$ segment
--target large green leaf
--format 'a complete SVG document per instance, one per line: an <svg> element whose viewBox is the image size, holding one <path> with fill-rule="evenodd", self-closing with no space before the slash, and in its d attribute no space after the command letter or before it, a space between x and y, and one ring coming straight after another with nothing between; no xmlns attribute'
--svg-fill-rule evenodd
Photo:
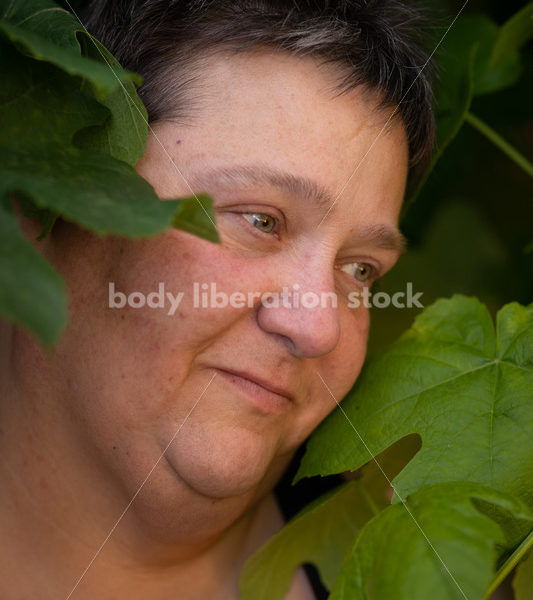
<svg viewBox="0 0 533 600"><path fill-rule="evenodd" d="M131 80L122 87L106 61L110 62L116 73L121 69L108 52L85 34L79 34L79 23L52 2L40 1L5 3L0 5L3 20L0 29L0 66L3 76L3 84L0 90L0 194L3 199L16 192L24 214L38 218L48 232L56 216L60 216L99 234L114 233L137 237L156 234L173 224L218 242L210 201L206 199L161 202L150 185L134 172L132 166L144 152L147 131L146 114ZM7 242L0 247L0 260L5 267L5 281L0 298L0 314L30 329L48 344L55 339L66 320L65 296L58 277L21 234L15 236L16 221L5 206L0 213L0 226L8 232ZM35 298L37 284L43 288L43 299L38 310L30 309L27 298ZM81 38L84 53L104 62L82 57L77 35ZM130 75L119 74L120 78L130 80Z"/></svg>
<svg viewBox="0 0 533 600"><path fill-rule="evenodd" d="M83 149L105 153L133 165L145 152L148 129L148 115L132 81L125 81L118 87L104 98L99 99L102 104L109 108L111 114L109 119L101 126L91 127L77 133L75 140L75 145ZM81 39L85 55L92 57L94 60L101 61L114 71L119 72L121 68L119 63L105 47L92 37L87 36ZM85 93L99 98L98 92L90 82L85 81L82 88Z"/></svg>
<svg viewBox="0 0 533 600"><path fill-rule="evenodd" d="M370 462L357 475L357 479L334 491L325 495L304 509L252 557L244 567L240 583L242 600L283 600L289 588L294 571L300 565L307 562L315 564L325 586L331 589L338 574L345 555L351 548L357 535L367 521L390 504L390 486L375 462ZM418 438L412 436L391 447L379 457L379 463L392 476L402 468L418 446Z"/></svg>
<svg viewBox="0 0 533 600"><path fill-rule="evenodd" d="M289 589L294 572L299 565L308 562L316 564L319 568L323 581L331 588L339 572L344 557L351 547L356 536L365 522L372 518L372 513L366 501L365 492L359 481L352 481L333 494L328 494L305 509L262 547L245 565L240 580L240 599L245 600L283 600Z"/></svg>
<svg viewBox="0 0 533 600"><path fill-rule="evenodd" d="M489 64L490 69L496 68L503 63L526 43L533 35L533 2L532 1L509 19L500 29L499 34L493 46Z"/></svg>
<svg viewBox="0 0 533 600"><path fill-rule="evenodd" d="M85 30L73 15L61 8L51 0L35 0L20 2L8 0L0 0L0 33L16 45L16 47L29 56L39 60L51 63L72 75L79 75L89 80L100 96L104 97L116 88L120 81L139 80L138 76L121 69L113 71L106 65L81 55L80 47L76 37L77 33Z"/></svg>
<svg viewBox="0 0 533 600"><path fill-rule="evenodd" d="M50 209L67 219L99 234L114 233L135 237L152 235L170 226L181 201L160 201L151 186L128 165L109 156L49 145L46 154L19 152L0 146L0 192L21 191L30 196L38 207Z"/></svg>
<svg viewBox="0 0 533 600"><path fill-rule="evenodd" d="M444 152L457 135L463 124L472 102L473 94L473 69L478 45L474 45L465 55L459 69L454 68L449 71L443 70L443 80L440 87L441 92L437 97L437 104L435 108L436 130L435 148L428 166L414 187L408 191L408 197L402 208L403 215L411 203L415 201Z"/></svg>
<svg viewBox="0 0 533 600"><path fill-rule="evenodd" d="M533 516L523 504L510 496L499 493L487 487L465 483L449 483L425 487L408 498L405 505L398 504L388 507L366 525L357 539L351 553L347 556L340 575L331 593L330 600L482 600L493 577L498 556L506 539L500 527L476 507L477 503L490 504L514 515L516 519L533 523Z"/></svg>
<svg viewBox="0 0 533 600"><path fill-rule="evenodd" d="M0 91L0 144L15 150L45 155L49 145L70 146L73 135L81 128L103 124L110 114L108 109L80 91L80 82L50 64L40 63L21 55L8 43L0 39L0 69L4 75Z"/></svg>
<svg viewBox="0 0 533 600"><path fill-rule="evenodd" d="M486 484L520 497L533 507L533 490L530 484L533 477L533 304L526 308L515 303L507 305L498 313L496 333L486 307L475 299L455 295L452 299L440 299L418 316L412 328L368 365L343 403L343 412L337 410L313 433L297 477L355 470L394 442L408 434L418 433L422 440L422 448L393 482L402 498L429 483L464 480Z"/></svg>
<svg viewBox="0 0 533 600"><path fill-rule="evenodd" d="M63 282L60 276L22 234L6 194L0 196L0 313L16 323L33 331L49 346L55 341L66 324L66 295Z"/></svg>

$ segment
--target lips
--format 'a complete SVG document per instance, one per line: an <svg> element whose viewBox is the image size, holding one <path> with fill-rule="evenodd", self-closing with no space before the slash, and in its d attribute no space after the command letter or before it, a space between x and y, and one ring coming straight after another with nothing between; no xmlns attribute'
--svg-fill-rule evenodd
<svg viewBox="0 0 533 600"><path fill-rule="evenodd" d="M268 378L264 376L253 374L247 371L239 371L232 369L219 368L221 372L231 376L232 375L251 382L274 394L282 397L291 402L293 401L293 396L287 387L280 386L272 382L272 378Z"/></svg>

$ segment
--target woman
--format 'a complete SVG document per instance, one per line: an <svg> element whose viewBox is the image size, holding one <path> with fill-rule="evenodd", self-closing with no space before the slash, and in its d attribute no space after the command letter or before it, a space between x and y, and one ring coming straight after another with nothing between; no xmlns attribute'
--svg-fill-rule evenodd
<svg viewBox="0 0 533 600"><path fill-rule="evenodd" d="M359 292L392 267L405 246L397 224L409 168L424 163L431 149L433 124L424 55L415 41L418 15L397 0L320 2L224 1L150 2L93 2L82 19L127 68L141 73L146 81L140 91L152 124L146 153L136 166L162 199L207 192L214 200L220 246L175 229L141 241L97 237L62 221L42 244L42 251L66 279L71 299L69 328L53 352L47 353L25 334L5 325L1 412L3 565L2 598L178 598L186 600L238 598L238 577L245 560L283 524L272 490L296 450L350 388L363 365L369 322L368 309L349 307L349 293ZM313 593L301 572L296 574L287 600L311 598ZM30 236L35 225L23 223Z"/></svg>

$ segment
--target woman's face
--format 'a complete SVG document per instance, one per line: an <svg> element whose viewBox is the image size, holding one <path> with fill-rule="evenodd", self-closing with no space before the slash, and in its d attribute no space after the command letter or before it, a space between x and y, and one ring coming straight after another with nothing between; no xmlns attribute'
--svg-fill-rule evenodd
<svg viewBox="0 0 533 600"><path fill-rule="evenodd" d="M175 229L142 241L84 236L60 267L72 290L71 325L57 351L65 371L64 390L84 443L95 448L94 455L118 476L131 495L174 437L153 479L153 498L160 499L180 486L210 498L255 497L271 487L295 450L352 386L364 361L369 323L368 308L348 308L348 294L361 291L373 277L389 270L398 258L400 238L395 233L407 172L407 144L403 127L395 120L382 131L389 114L376 111L369 95L357 92L334 96L333 75L310 59L298 59L275 54L254 54L211 59L195 89L199 99L189 123L161 122L154 124L146 154L136 167L164 199L206 192L213 197L221 244L217 245ZM167 297L163 307L109 307L109 283L116 292L149 294L162 291L184 296L173 314ZM337 293L337 308L329 301L310 309L286 295L294 292ZM210 290L228 294L243 292L245 306L214 307ZM259 301L263 292L282 293L287 288L278 306L267 307ZM246 305L250 292L253 306Z"/></svg>

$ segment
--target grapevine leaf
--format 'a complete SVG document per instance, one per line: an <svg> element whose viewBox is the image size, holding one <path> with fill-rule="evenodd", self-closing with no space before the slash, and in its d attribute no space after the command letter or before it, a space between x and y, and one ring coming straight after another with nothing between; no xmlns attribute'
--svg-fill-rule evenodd
<svg viewBox="0 0 533 600"><path fill-rule="evenodd" d="M402 498L427 484L459 480L478 482L511 493L533 506L533 491L530 484L533 474L533 401L533 304L526 308L515 303L507 305L498 312L496 334L487 308L475 299L458 296L439 300L418 316L412 328L367 366L343 403L344 414L338 410L322 423L311 437L297 477L356 470L392 443L410 433L418 433L422 440L422 448L392 482ZM354 433L349 419L364 442Z"/></svg>
<svg viewBox="0 0 533 600"><path fill-rule="evenodd" d="M97 233L115 233L136 237L155 234L170 226L177 210L181 227L214 240L218 239L212 223L205 221L208 201L204 200L204 207L178 201L161 202L150 185L127 164L107 154L85 151L74 147L72 141L78 131L93 127L101 127L108 123L111 114L120 111L119 101L109 101L109 108L82 92L82 79L72 76L50 63L36 60L20 53L0 35L0 66L5 77L0 92L0 195L7 198L10 193L18 193L24 214L31 214L43 223L43 234L49 231L55 217L61 216ZM47 344L55 340L66 319L65 302L42 300L38 310L30 310L23 298L35 298L33 280L55 288L58 296L57 279L44 259L36 259L34 247L14 237L12 220L5 209L0 214L0 227L10 232L11 248L19 248L24 262L14 261L6 271L0 312L9 319L29 328ZM142 128L133 132L132 120L114 121L118 128L129 128L128 134L122 136L117 128L109 133L109 151L133 162L143 149ZM1 260L13 254L8 245ZM27 264L27 274L19 269ZM132 147L126 152L124 148L129 142ZM11 284L16 274L16 286Z"/></svg>
<svg viewBox="0 0 533 600"><path fill-rule="evenodd" d="M486 515L477 510L476 503L492 504L503 510L514 514L517 519L533 522L533 516L521 502L511 496L502 494L484 486L462 482L435 485L423 488L408 498L405 505L398 504L390 506L365 525L346 559L330 596L330 600L424 600L463 600L467 598L482 598L492 579L500 549L505 543L505 537L500 527Z"/></svg>
<svg viewBox="0 0 533 600"><path fill-rule="evenodd" d="M365 522L372 516L359 481L352 481L333 494L327 494L307 507L251 557L244 567L240 581L240 597L244 600L283 600L288 592L295 569L306 561L318 565L323 581L331 588L338 574L344 557L351 547L357 534Z"/></svg>
<svg viewBox="0 0 533 600"><path fill-rule="evenodd" d="M243 600L283 600L289 588L294 570L306 561L315 565L325 586L331 589L338 574L345 555L351 548L358 533L367 521L390 504L390 486L375 462L370 462L357 475L357 479L323 496L303 510L251 558L244 568L241 580L241 596ZM419 446L418 436L411 436L396 444L379 456L379 464L390 473L397 473Z"/></svg>
<svg viewBox="0 0 533 600"><path fill-rule="evenodd" d="M473 94L473 67L477 51L477 45L474 45L465 56L466 60L462 61L460 69L443 70L443 83L442 87L443 93L439 94L435 111L436 127L436 134L435 147L430 163L414 188L409 190L408 198L402 209L403 215L411 203L415 201L444 152L457 135L463 124L472 102Z"/></svg>
<svg viewBox="0 0 533 600"><path fill-rule="evenodd" d="M16 151L0 146L0 191L20 191L31 197L38 207L49 209L69 220L100 234L114 233L135 237L152 235L170 226L179 201L160 201L151 186L127 164L102 154L95 154L49 144L46 155L31 154Z"/></svg>
<svg viewBox="0 0 533 600"><path fill-rule="evenodd" d="M521 48L533 35L533 2L532 1L509 19L500 29L498 37L493 47L489 65L492 68L501 64L511 55Z"/></svg>
<svg viewBox="0 0 533 600"><path fill-rule="evenodd" d="M106 65L81 55L81 50L75 35L84 29L76 18L51 0L33 0L29 2L12 2L1 0L0 10L3 17L0 21L0 33L14 44L21 51L32 58L51 63L70 74L84 77L92 83L99 96L104 97L116 88L120 81L134 80L139 81L138 76L122 69L117 70L114 74Z"/></svg>
<svg viewBox="0 0 533 600"><path fill-rule="evenodd" d="M200 194L193 197L181 200L179 205L173 217L172 224L175 228L178 228L214 242L220 242L219 238L215 225L215 215L213 209L211 200L208 196Z"/></svg>
<svg viewBox="0 0 533 600"><path fill-rule="evenodd" d="M66 324L66 294L63 282L60 276L22 234L6 194L2 195L0 202L0 314L5 317L33 331L49 346L55 341Z"/></svg>
<svg viewBox="0 0 533 600"><path fill-rule="evenodd" d="M112 116L101 126L95 126L78 132L74 142L77 147L96 152L104 152L133 166L145 152L148 129L148 118L146 110L136 91L133 81L126 81L104 98L99 98L94 86L85 81L81 89L87 94L95 97L110 110ZM119 72L121 68L119 63L107 49L94 38L87 36L81 39L85 54L98 61L102 62L115 72Z"/></svg>
<svg viewBox="0 0 533 600"><path fill-rule="evenodd" d="M0 39L0 69L4 75L3 84L0 88L0 103L1 143L13 149L45 155L49 144L69 146L73 136L79 129L104 123L109 116L109 110L80 91L78 82L55 67L45 63L38 63L21 55L11 46Z"/></svg>
<svg viewBox="0 0 533 600"><path fill-rule="evenodd" d="M507 47L508 52L498 52L499 60L494 62L492 59L495 48L501 38L502 30L498 25L485 15L467 15L460 19L448 34L441 57L440 67L445 77L444 92L453 91L449 84L458 78L463 68L464 57L469 56L473 47L477 47L476 57L473 70L473 87L474 95L486 94L501 90L516 83L521 73L521 67L520 56L516 48Z"/></svg>

